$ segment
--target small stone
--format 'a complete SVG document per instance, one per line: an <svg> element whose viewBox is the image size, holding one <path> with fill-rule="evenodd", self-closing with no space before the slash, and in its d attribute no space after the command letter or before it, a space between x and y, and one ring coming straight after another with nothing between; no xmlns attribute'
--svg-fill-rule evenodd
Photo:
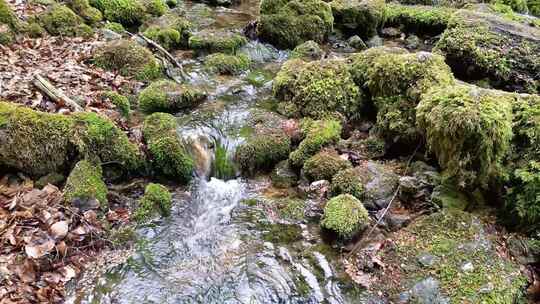
<svg viewBox="0 0 540 304"><path fill-rule="evenodd" d="M98 209L100 206L100 202L96 199L94 198L88 199L74 198L71 203L73 207L77 208L82 212L94 209Z"/></svg>
<svg viewBox="0 0 540 304"><path fill-rule="evenodd" d="M474 270L474 266L473 266L472 262L468 262L466 263L461 266L461 270L465 272L470 272Z"/></svg>
<svg viewBox="0 0 540 304"><path fill-rule="evenodd" d="M420 254L422 255L418 256L418 262L424 267L430 267L432 266L439 261L439 258L433 255L426 253L424 254Z"/></svg>
<svg viewBox="0 0 540 304"><path fill-rule="evenodd" d="M480 288L478 292L482 294L486 294L492 292L494 290L494 286L493 283L489 282Z"/></svg>

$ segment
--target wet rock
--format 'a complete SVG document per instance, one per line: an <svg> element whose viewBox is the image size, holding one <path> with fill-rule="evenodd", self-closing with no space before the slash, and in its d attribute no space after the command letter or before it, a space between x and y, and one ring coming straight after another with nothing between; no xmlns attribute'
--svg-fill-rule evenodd
<svg viewBox="0 0 540 304"><path fill-rule="evenodd" d="M367 49L367 45L365 43L362 39L362 38L357 35L354 35L347 40L347 43L353 48L359 51L366 49Z"/></svg>
<svg viewBox="0 0 540 304"><path fill-rule="evenodd" d="M272 185L278 188L287 188L295 186L298 180L297 174L289 166L289 164L287 160L279 162L273 170L271 175Z"/></svg>
<svg viewBox="0 0 540 304"><path fill-rule="evenodd" d="M319 220L322 218L323 212L323 204L321 200L317 199L308 199L305 206L304 213L305 218L309 220Z"/></svg>
<svg viewBox="0 0 540 304"><path fill-rule="evenodd" d="M321 200L325 198L329 189L330 185L330 182L326 180L319 180L311 183L309 185L305 190L309 198L314 199Z"/></svg>
<svg viewBox="0 0 540 304"><path fill-rule="evenodd" d="M408 225L411 221L411 217L407 214L399 214L391 212L388 212L385 217L385 221L390 231L396 231Z"/></svg>
<svg viewBox="0 0 540 304"><path fill-rule="evenodd" d="M414 285L410 292L410 301L414 303L423 304L443 304L450 303L449 299L441 295L439 291L439 283L435 278L429 277L419 282Z"/></svg>
<svg viewBox="0 0 540 304"><path fill-rule="evenodd" d="M192 34L188 41L189 48L199 52L207 52L211 53L215 52L230 53L234 53L241 47L247 43L247 39L241 34L227 30L215 30L205 29Z"/></svg>
<svg viewBox="0 0 540 304"><path fill-rule="evenodd" d="M366 43L369 48L370 46L370 48L383 46L383 42L382 38L377 35L371 37Z"/></svg>
<svg viewBox="0 0 540 304"><path fill-rule="evenodd" d="M245 45L238 50L238 53L247 55L251 60L252 62L257 63L263 63L271 61L276 59L280 57L279 51L270 45L266 44L256 41L250 41Z"/></svg>
<svg viewBox="0 0 540 304"><path fill-rule="evenodd" d="M419 49L421 42L420 38L418 36L414 35L410 35L406 38L405 43L405 47L410 50L414 50Z"/></svg>
<svg viewBox="0 0 540 304"><path fill-rule="evenodd" d="M319 44L314 41L310 40L303 43L299 45L293 50L291 54L291 58L300 58L306 60L318 60L322 58L324 54L324 52L319 45Z"/></svg>
<svg viewBox="0 0 540 304"><path fill-rule="evenodd" d="M436 264L439 260L439 258L435 256L428 253L424 253L417 257L419 263L424 267L430 267Z"/></svg>
<svg viewBox="0 0 540 304"><path fill-rule="evenodd" d="M386 207L390 201L399 182L399 176L393 172L392 168L384 164L374 161L368 161L366 164L359 167L359 175L364 185L365 195L363 202L366 208L370 210L378 210Z"/></svg>

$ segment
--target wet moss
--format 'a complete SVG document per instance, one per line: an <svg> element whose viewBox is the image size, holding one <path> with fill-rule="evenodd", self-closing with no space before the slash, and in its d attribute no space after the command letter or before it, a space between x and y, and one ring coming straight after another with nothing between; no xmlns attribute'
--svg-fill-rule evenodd
<svg viewBox="0 0 540 304"><path fill-rule="evenodd" d="M306 201L301 199L293 198L289 198L278 201L278 208L280 217L289 220L298 221L302 221L305 217L305 213Z"/></svg>
<svg viewBox="0 0 540 304"><path fill-rule="evenodd" d="M164 113L154 113L146 118L143 124L143 134L148 146L148 149L152 158L152 163L154 170L158 173L184 183L188 183L191 180L194 167L193 159L189 155L178 137L176 130L176 120L174 116Z"/></svg>
<svg viewBox="0 0 540 304"><path fill-rule="evenodd" d="M463 187L469 187L477 185L486 186L489 181L500 176L501 172L501 162L509 150L512 137L512 118L511 97L501 92L493 90L487 90L467 85L453 85L455 86L433 88L425 94L417 108L417 123L426 136L429 149L435 153L439 163L444 170L444 177L454 180Z"/></svg>
<svg viewBox="0 0 540 304"><path fill-rule="evenodd" d="M278 47L291 49L304 42L310 40L320 43L324 42L333 29L333 24L334 20L330 6L325 2L318 0L307 0L303 1L295 0L290 1L282 0L265 0L261 2L261 15L257 27L257 33L260 38L277 46Z"/></svg>
<svg viewBox="0 0 540 304"><path fill-rule="evenodd" d="M338 172L351 168L352 166L349 161L342 158L336 153L332 151L321 151L305 161L303 168L303 171L306 177L309 181L326 180L330 181Z"/></svg>
<svg viewBox="0 0 540 304"><path fill-rule="evenodd" d="M316 41L309 40L295 47L291 53L290 58L297 58L305 60L319 60L324 56L324 52Z"/></svg>
<svg viewBox="0 0 540 304"><path fill-rule="evenodd" d="M207 53L219 52L231 54L236 52L241 47L247 43L247 39L243 36L237 33L222 30L218 31L214 30L203 30L193 34L188 41L189 48L199 52L209 52Z"/></svg>
<svg viewBox="0 0 540 304"><path fill-rule="evenodd" d="M129 116L130 108L130 103L128 98L116 92L112 91L106 91L101 93L101 98L107 100L113 104L122 116L127 117Z"/></svg>
<svg viewBox="0 0 540 304"><path fill-rule="evenodd" d="M342 131L341 123L335 119L327 118L328 119L320 120L304 119L301 123L301 130L304 136L304 138L299 145L298 148L289 155L289 161L292 166L298 168L303 166L305 161L318 152L324 147L337 142L341 135L341 129Z"/></svg>
<svg viewBox="0 0 540 304"><path fill-rule="evenodd" d="M140 25L143 21L145 17L146 10L143 4L140 0L90 0L90 4L98 9L102 12L104 17L108 20L112 22L117 22L125 26Z"/></svg>
<svg viewBox="0 0 540 304"><path fill-rule="evenodd" d="M208 55L205 59L205 65L206 69L214 73L223 74L235 75L240 73L249 69L250 65L250 59L247 55L243 54L233 55L229 55L221 53L216 53Z"/></svg>
<svg viewBox="0 0 540 304"><path fill-rule="evenodd" d="M407 53L400 49L373 48L352 57L351 73L356 83L368 91L377 109L377 121L375 127L377 132L390 143L400 142L410 144L418 141L419 135L415 122L415 109L420 100L422 94L432 87L454 84L455 80L443 57L439 55L425 52Z"/></svg>
<svg viewBox="0 0 540 304"><path fill-rule="evenodd" d="M93 31L88 25L84 24L83 19L73 12L69 7L62 5L57 5L55 4L39 16L40 23L51 35L72 36L78 36L89 37L93 35Z"/></svg>
<svg viewBox="0 0 540 304"><path fill-rule="evenodd" d="M173 81L167 80L160 80L151 84L141 92L138 98L140 109L146 113L159 112L167 112L174 113L179 111L179 110L195 106L201 102L207 97L206 93L197 88L186 85L179 84Z"/></svg>
<svg viewBox="0 0 540 304"><path fill-rule="evenodd" d="M290 138L281 130L274 131L270 130L263 130L257 132L248 138L245 143L244 143L238 147L235 153L235 160L242 172L248 175L252 175L259 171L269 171L277 163L282 160L286 159L290 152L291 146Z"/></svg>
<svg viewBox="0 0 540 304"><path fill-rule="evenodd" d="M330 199L327 203L324 209L324 214L321 222L321 226L335 232L342 238L346 239L351 237L361 229L366 227L369 223L369 218L368 213L361 201L351 195L343 194Z"/></svg>
<svg viewBox="0 0 540 304"><path fill-rule="evenodd" d="M133 41L121 39L109 42L97 49L96 53L94 55L94 63L98 66L105 69L118 71L122 75L128 77L133 77L139 80L150 80L158 78L162 76L162 67L152 53L152 52Z"/></svg>
<svg viewBox="0 0 540 304"><path fill-rule="evenodd" d="M414 32L422 34L438 35L446 29L451 16L455 11L456 9L444 7L422 6L417 5L413 6L403 5L392 3L387 3L385 11L385 26L399 26L404 28L408 32Z"/></svg>
<svg viewBox="0 0 540 304"><path fill-rule="evenodd" d="M338 112L343 114L348 117L358 115L359 110L362 105L362 97L358 88L354 82L345 62L341 60L324 60L305 63L297 59L287 62L277 74L273 84L273 88L274 96L287 104L294 106L289 112L289 116L300 116L305 117L320 118L334 112Z"/></svg>
<svg viewBox="0 0 540 304"><path fill-rule="evenodd" d="M154 214L159 213L164 216L169 216L171 212L172 202L172 196L168 189L164 186L160 184L151 183L146 186L144 194L140 201L138 206L133 216L135 220L139 223L143 222L148 219Z"/></svg>
<svg viewBox="0 0 540 304"><path fill-rule="evenodd" d="M105 207L107 203L107 188L102 179L102 170L100 165L87 160L80 160L75 166L68 177L64 189L64 197L66 201L71 203L75 200L86 200L95 199L99 201L102 207Z"/></svg>
<svg viewBox="0 0 540 304"><path fill-rule="evenodd" d="M334 16L336 26L345 30L361 36L363 38L369 38L373 36L377 33L377 29L381 26L384 21L385 15L385 0L333 0L330 4L332 8L332 12Z"/></svg>
<svg viewBox="0 0 540 304"><path fill-rule="evenodd" d="M364 189L362 182L357 173L353 168L348 168L350 169L342 170L335 174L331 180L330 192L332 196L336 196L342 194L349 194L359 199L363 199Z"/></svg>

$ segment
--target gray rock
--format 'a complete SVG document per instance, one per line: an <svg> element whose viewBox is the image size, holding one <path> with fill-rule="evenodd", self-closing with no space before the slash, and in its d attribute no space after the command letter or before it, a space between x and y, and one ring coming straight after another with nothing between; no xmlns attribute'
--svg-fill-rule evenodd
<svg viewBox="0 0 540 304"><path fill-rule="evenodd" d="M353 35L355 36L350 37L347 42L351 47L356 49L357 50L363 50L367 49L367 45L365 43L358 35Z"/></svg>
<svg viewBox="0 0 540 304"><path fill-rule="evenodd" d="M258 63L263 63L277 59L279 56L279 51L272 46L268 44L264 44L260 42L256 41L251 41L247 43L247 44L240 48L238 52L247 55L253 62Z"/></svg>
<svg viewBox="0 0 540 304"><path fill-rule="evenodd" d="M330 182L326 180L321 180L313 182L309 185L308 191L307 193L309 198L321 200L326 197L326 195L330 186Z"/></svg>
<svg viewBox="0 0 540 304"><path fill-rule="evenodd" d="M108 41L120 39L122 38L122 35L115 32L111 30L107 29L103 28L105 29L102 29L102 33L105 39L106 40Z"/></svg>
<svg viewBox="0 0 540 304"><path fill-rule="evenodd" d="M417 258L419 263L424 267L430 267L437 263L438 263L439 259L437 256L432 255L428 253L426 253L419 255Z"/></svg>
<svg viewBox="0 0 540 304"><path fill-rule="evenodd" d="M435 278L429 277L414 285L410 292L411 296L410 299L412 303L425 304L445 304L450 302L449 299L441 295L439 289L439 283Z"/></svg>
<svg viewBox="0 0 540 304"><path fill-rule="evenodd" d="M472 262L468 262L464 263L461 267L461 270L464 272L470 272L474 270L474 266Z"/></svg>
<svg viewBox="0 0 540 304"><path fill-rule="evenodd" d="M421 41L419 37L415 35L409 35L406 39L405 44L406 42L405 47L410 50L415 50L419 48L421 43Z"/></svg>
<svg viewBox="0 0 540 304"><path fill-rule="evenodd" d="M411 217L407 214L396 214L394 213L390 212L386 214L385 219L387 225L390 231L396 231L404 227L410 223L411 221Z"/></svg>
<svg viewBox="0 0 540 304"><path fill-rule="evenodd" d="M392 168L376 161L368 161L365 165L358 167L359 176L364 186L365 194L364 204L367 209L374 210L385 208L389 203L398 185L399 180L399 176L391 170Z"/></svg>
<svg viewBox="0 0 540 304"><path fill-rule="evenodd" d="M366 42L366 44L370 47L378 47L383 46L383 42L382 38L377 35L375 35Z"/></svg>

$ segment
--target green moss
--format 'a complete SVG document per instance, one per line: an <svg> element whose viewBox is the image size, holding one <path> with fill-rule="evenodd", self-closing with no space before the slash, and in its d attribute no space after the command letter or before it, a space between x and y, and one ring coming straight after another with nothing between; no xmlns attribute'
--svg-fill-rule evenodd
<svg viewBox="0 0 540 304"><path fill-rule="evenodd" d="M180 32L176 29L168 28L164 29L156 27L149 27L144 33L145 36L150 39L157 42L162 46L168 50L173 49L181 45L182 40L182 36Z"/></svg>
<svg viewBox="0 0 540 304"><path fill-rule="evenodd" d="M194 167L193 159L189 155L178 137L176 130L176 119L172 115L164 113L154 113L146 118L143 125L143 134L148 146L148 149L152 157L152 161L153 167L158 174L162 174L167 177L173 178L181 182L187 183L191 180Z"/></svg>
<svg viewBox="0 0 540 304"><path fill-rule="evenodd" d="M139 202L139 205L136 210L134 214L134 218L137 222L141 223L149 218L154 214L158 212L164 216L169 216L171 212L172 202L172 196L168 189L164 186L160 184L151 183L146 186L144 195Z"/></svg>
<svg viewBox="0 0 540 304"><path fill-rule="evenodd" d="M94 61L97 66L105 69L118 71L122 75L128 77L133 77L139 80L150 80L162 76L162 68L152 52L133 41L121 39L112 41L98 48L94 56Z"/></svg>
<svg viewBox="0 0 540 304"><path fill-rule="evenodd" d="M316 41L309 40L295 47L290 56L290 58L297 58L305 60L318 60L322 58L324 54L324 52Z"/></svg>
<svg viewBox="0 0 540 304"><path fill-rule="evenodd" d="M385 0L333 0L330 4L332 8L332 12L334 16L336 26L348 31L353 32L363 38L369 38L373 36L377 33L377 29L382 25L385 15Z"/></svg>
<svg viewBox="0 0 540 304"><path fill-rule="evenodd" d="M362 104L362 97L358 88L355 84L345 62L341 60L324 60L305 63L299 60L293 60L285 63L279 73L277 74L273 84L273 92L275 97L295 107L289 111L289 115L296 116L319 118L323 117L333 112L339 112L348 117L357 115Z"/></svg>
<svg viewBox="0 0 540 304"><path fill-rule="evenodd" d="M107 202L107 188L102 179L102 172L101 167L98 163L97 165L87 160L80 160L75 166L68 177L64 189L64 197L67 202L72 202L77 199L84 200L97 199L103 208Z"/></svg>
<svg viewBox="0 0 540 304"><path fill-rule="evenodd" d="M350 169L343 170L339 172L334 175L331 181L330 192L332 196L336 196L342 194L349 194L359 199L363 199L364 188L362 183L357 173L353 168L348 168Z"/></svg>
<svg viewBox="0 0 540 304"><path fill-rule="evenodd" d="M349 161L342 158L335 152L321 151L304 162L303 171L306 177L309 181L324 180L330 181L338 172L351 168L352 166Z"/></svg>
<svg viewBox="0 0 540 304"><path fill-rule="evenodd" d="M169 112L173 113L186 108L192 107L203 101L207 97L206 93L196 88L189 85L184 85L168 80L160 80L151 84L141 92L138 98L139 102L139 106L141 110L147 113L158 112Z"/></svg>
<svg viewBox="0 0 540 304"><path fill-rule="evenodd" d="M289 162L294 167L302 167L305 161L318 152L324 147L337 142L340 139L342 127L340 122L336 120L328 118L329 119L315 121L310 119L304 119L301 123L301 131L305 137L299 145L298 148L289 155Z"/></svg>
<svg viewBox="0 0 540 304"><path fill-rule="evenodd" d="M302 229L297 225L283 224L277 223L275 224L268 224L262 225L261 229L263 230L263 240L273 243L278 244L291 244L302 239L302 234L301 236Z"/></svg>
<svg viewBox="0 0 540 304"><path fill-rule="evenodd" d="M107 22L104 27L106 29L108 29L117 33L122 34L124 33L125 29L122 24L115 22Z"/></svg>
<svg viewBox="0 0 540 304"><path fill-rule="evenodd" d="M400 49L373 48L352 57L351 73L355 81L359 86L363 86L369 93L377 109L376 131L389 142L393 143L397 141L410 144L418 140L419 134L415 124L415 109L420 100L421 95L431 87L453 84L455 80L449 68L446 64L442 56L425 52L407 53Z"/></svg>
<svg viewBox="0 0 540 304"><path fill-rule="evenodd" d="M540 218L540 162L536 161L529 161L528 164L514 170L511 177L511 181L509 190L505 200L507 209L511 210L512 214L518 220L513 222L514 225L519 226L528 231L533 231L539 228Z"/></svg>
<svg viewBox="0 0 540 304"><path fill-rule="evenodd" d="M291 49L304 42L310 40L320 43L324 42L332 31L334 20L330 6L325 2L318 0L294 0L290 1L282 0L265 0L261 2L261 15L257 27L258 36L264 40L282 48L287 48Z"/></svg>
<svg viewBox="0 0 540 304"><path fill-rule="evenodd" d="M191 23L185 19L185 18L171 12L157 19L154 19L149 23L144 31L144 35L150 39L155 41L164 47L169 50L180 48L184 48L188 46L188 40L191 34Z"/></svg>
<svg viewBox="0 0 540 304"><path fill-rule="evenodd" d="M540 17L540 1L538 0L528 0L527 3L528 9L530 14L537 17Z"/></svg>
<svg viewBox="0 0 540 304"><path fill-rule="evenodd" d="M35 183L36 188L42 188L50 184L57 186L59 186L66 180L65 176L61 174L56 172L52 172L39 178Z"/></svg>
<svg viewBox="0 0 540 304"><path fill-rule="evenodd" d="M161 16L166 13L166 12L169 8L167 4L166 4L164 0L144 0L144 6L147 13L153 16Z"/></svg>
<svg viewBox="0 0 540 304"><path fill-rule="evenodd" d="M63 5L54 5L39 16L40 23L51 35L74 36L79 36L88 37L93 34L93 30L85 24L83 23L83 19L76 14L69 8Z"/></svg>
<svg viewBox="0 0 540 304"><path fill-rule="evenodd" d="M116 22L120 23L125 26L137 25L141 24L145 17L146 10L143 4L140 0L90 0L91 5L97 8L102 12L104 17L108 20L112 22Z"/></svg>
<svg viewBox="0 0 540 304"><path fill-rule="evenodd" d="M31 21L26 24L22 30L23 31L31 38L36 38L43 37L43 36L46 32L44 28L36 21Z"/></svg>
<svg viewBox="0 0 540 304"><path fill-rule="evenodd" d="M97 9L91 6L90 5L88 0L71 0L69 4L73 11L83 18L84 20L90 24L94 24L102 20L103 16L101 12Z"/></svg>
<svg viewBox="0 0 540 304"><path fill-rule="evenodd" d="M445 177L456 181L462 186L470 187L476 185L486 186L490 179L500 175L501 161L509 150L512 136L512 120L511 97L499 91L482 89L466 85L454 85L456 86L434 88L424 95L417 109L417 123L426 135L428 147L437 157L439 163L444 170Z"/></svg>
<svg viewBox="0 0 540 304"><path fill-rule="evenodd" d="M246 81L250 84L256 87L261 87L272 79L274 75L271 71L265 70L254 70L252 68L246 77Z"/></svg>
<svg viewBox="0 0 540 304"><path fill-rule="evenodd" d="M280 161L286 159L291 149L291 142L289 137L281 130L262 130L247 138L246 142L240 145L235 152L235 160L243 173L250 175L255 174L257 170L266 171L271 170L273 166Z"/></svg>
<svg viewBox="0 0 540 304"><path fill-rule="evenodd" d="M209 54L205 59L205 65L206 69L212 72L220 74L226 74L235 75L240 73L249 69L250 63L250 59L247 55L243 54L235 55L229 55L221 53Z"/></svg>
<svg viewBox="0 0 540 304"><path fill-rule="evenodd" d="M538 159L540 158L540 95L518 95L512 104L513 108L513 130L514 136L512 140L512 152L509 156L509 166L519 167L527 164L528 161ZM509 98L508 94L506 97Z"/></svg>
<svg viewBox="0 0 540 304"><path fill-rule="evenodd" d="M130 103L128 98L116 92L112 91L106 91L102 93L100 98L105 99L112 103L116 108L122 115L122 116L127 117L129 116L130 108Z"/></svg>
<svg viewBox="0 0 540 304"><path fill-rule="evenodd" d="M16 36L15 32L8 27L4 25L0 25L0 45L8 45L14 42L16 38Z"/></svg>
<svg viewBox="0 0 540 304"><path fill-rule="evenodd" d="M288 199L279 200L277 203L280 217L288 220L299 221L304 220L304 216L306 204L306 200L291 198L292 199L286 198Z"/></svg>
<svg viewBox="0 0 540 304"><path fill-rule="evenodd" d="M408 32L414 32L424 34L437 35L443 32L446 28L449 22L451 16L455 11L456 9L444 7L422 6L417 5L413 6L402 5L393 3L387 3L385 11L385 26L401 26Z"/></svg>
<svg viewBox="0 0 540 304"><path fill-rule="evenodd" d="M19 27L19 22L17 18L9 4L4 0L0 0L0 24L7 24L10 28L11 30L15 30Z"/></svg>
<svg viewBox="0 0 540 304"><path fill-rule="evenodd" d="M365 228L369 223L369 217L367 211L360 200L349 194L343 194L330 199L327 203L324 209L324 214L321 222L321 226L337 233L341 238L348 238L352 236L362 228Z"/></svg>
<svg viewBox="0 0 540 304"><path fill-rule="evenodd" d="M494 3L497 4L501 4L509 6L512 10L518 13L528 13L527 2L526 0L495 0Z"/></svg>
<svg viewBox="0 0 540 304"><path fill-rule="evenodd" d="M207 52L211 53L215 52L234 53L241 47L247 43L247 39L241 35L230 31L222 30L202 30L192 35L188 41L189 48L199 52Z"/></svg>

